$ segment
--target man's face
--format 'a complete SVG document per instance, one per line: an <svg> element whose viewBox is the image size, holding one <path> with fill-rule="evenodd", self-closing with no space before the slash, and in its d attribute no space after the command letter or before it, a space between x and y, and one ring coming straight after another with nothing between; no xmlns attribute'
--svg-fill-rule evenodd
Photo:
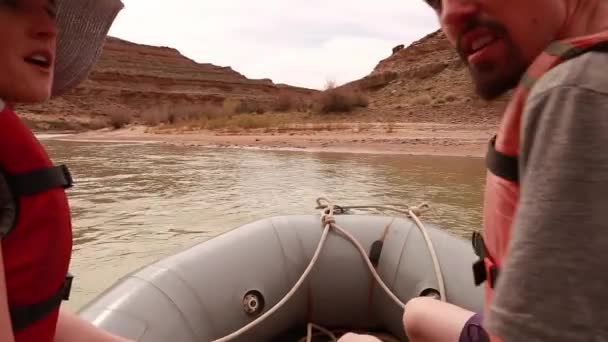
<svg viewBox="0 0 608 342"><path fill-rule="evenodd" d="M0 98L13 102L37 102L45 100L50 97L54 73L54 62L57 33L54 20L55 0L0 0Z"/></svg>
<svg viewBox="0 0 608 342"><path fill-rule="evenodd" d="M468 67L478 94L483 98L488 100L496 97L516 86L522 75L533 60L557 35L564 16L563 1L554 0L425 0L436 12L443 32Z"/></svg>

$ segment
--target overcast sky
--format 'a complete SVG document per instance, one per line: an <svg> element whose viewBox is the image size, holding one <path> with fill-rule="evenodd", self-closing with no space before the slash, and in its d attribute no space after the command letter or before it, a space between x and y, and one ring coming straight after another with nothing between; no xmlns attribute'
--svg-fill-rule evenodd
<svg viewBox="0 0 608 342"><path fill-rule="evenodd" d="M125 8L120 14L111 30L110 35L140 43L174 47L186 56L198 62L230 67L250 78L271 78L274 82L321 89L329 78L342 83L363 77L369 73L380 60L389 56L393 47L399 44L407 45L439 28L433 12L420 0L185 0L123 0Z"/></svg>

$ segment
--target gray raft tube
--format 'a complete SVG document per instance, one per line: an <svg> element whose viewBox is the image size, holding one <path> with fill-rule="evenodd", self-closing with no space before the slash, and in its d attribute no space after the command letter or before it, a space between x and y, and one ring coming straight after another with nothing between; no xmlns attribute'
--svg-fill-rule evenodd
<svg viewBox="0 0 608 342"><path fill-rule="evenodd" d="M190 342L215 341L240 329L273 308L292 288L307 267L319 243L324 227L318 215L295 215L269 218L247 224L144 267L122 278L80 310L80 316L101 328L139 342ZM328 329L339 329L388 332L402 341L407 341L402 324L403 311L374 280L365 260L355 246L337 231L331 229L315 265L302 285L284 305L256 326L232 341L296 341L306 334L307 323L313 323ZM373 243L385 237L376 269L381 279L403 303L417 296L439 292L439 286L430 252L423 235L415 222L405 217L354 215L336 215L336 224L351 233L369 254ZM444 281L447 301L478 313L483 307L483 288L474 286L471 265L477 259L469 242L450 234L431 224L424 224L435 250Z"/></svg>

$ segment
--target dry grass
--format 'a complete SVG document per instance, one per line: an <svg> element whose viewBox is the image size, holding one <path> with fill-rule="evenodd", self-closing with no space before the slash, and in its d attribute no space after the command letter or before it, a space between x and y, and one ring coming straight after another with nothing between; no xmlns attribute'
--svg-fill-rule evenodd
<svg viewBox="0 0 608 342"><path fill-rule="evenodd" d="M246 114L239 114L229 117L220 117L203 122L200 122L198 128L203 129L215 130L222 129L245 129L243 130L266 128L276 127L282 125L283 121L270 115L249 114L245 113Z"/></svg>
<svg viewBox="0 0 608 342"><path fill-rule="evenodd" d="M370 123L364 122L359 122L361 123L357 123L357 126L354 130L353 128L353 132L358 133L364 132L368 131L374 127L374 125Z"/></svg>
<svg viewBox="0 0 608 342"><path fill-rule="evenodd" d="M396 124L393 122L387 122L385 125L385 132L388 133L393 133L395 129Z"/></svg>
<svg viewBox="0 0 608 342"><path fill-rule="evenodd" d="M206 122L210 120L226 118L231 116L242 110L241 103L234 101L226 100L219 104L208 102L197 104L167 105L157 106L147 109L141 113L141 120L143 124L150 126L166 125L181 126L188 126L194 123Z"/></svg>
<svg viewBox="0 0 608 342"><path fill-rule="evenodd" d="M320 131L330 131L343 130L347 130L351 128L351 125L344 123L330 122L328 123L324 123L313 125L313 130Z"/></svg>
<svg viewBox="0 0 608 342"><path fill-rule="evenodd" d="M147 125L167 129L174 129L190 131L207 129L208 130L245 130L276 127L284 124L285 120L280 116L269 114L256 114L261 112L260 107L244 105L239 101L226 100L221 104L206 103L200 104L193 104L181 106L165 106L153 108L142 113L142 121ZM253 113L249 112L242 112L246 110L253 111Z"/></svg>
<svg viewBox="0 0 608 342"><path fill-rule="evenodd" d="M293 130L320 130L329 131L354 128L332 121L348 118L340 116L358 107L368 106L367 98L361 93L351 89L337 88L333 83L329 83L326 91L313 99L297 97L293 93L285 92L279 95L275 104L270 106L273 111L266 112L261 105L254 103L246 103L229 99L219 102L211 102L157 105L146 109L134 114L127 110L121 110L113 109L108 125L118 129L132 123L142 124L149 127L146 131L153 132L170 131L174 130L181 131L212 130L237 131L262 129L267 132L285 130L291 130L290 125L294 125ZM369 130L372 125L360 124L359 131ZM338 116L328 115L330 113L338 113Z"/></svg>

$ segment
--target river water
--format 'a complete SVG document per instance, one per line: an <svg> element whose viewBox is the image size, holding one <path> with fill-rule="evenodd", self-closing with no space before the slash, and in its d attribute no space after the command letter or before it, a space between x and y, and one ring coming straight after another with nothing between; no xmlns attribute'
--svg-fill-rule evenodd
<svg viewBox="0 0 608 342"><path fill-rule="evenodd" d="M337 204L389 204L400 203L414 205L427 201L433 209L423 216L423 221L436 223L455 234L463 236L480 227L484 170L483 160L478 158L320 153L205 148L163 144L76 142L41 139L56 164L64 163L70 166L76 185L68 192L73 213L74 245L71 270L75 277L72 297L66 307L76 310L122 276L146 264L248 222L274 215L317 213L315 199L324 195Z"/></svg>

